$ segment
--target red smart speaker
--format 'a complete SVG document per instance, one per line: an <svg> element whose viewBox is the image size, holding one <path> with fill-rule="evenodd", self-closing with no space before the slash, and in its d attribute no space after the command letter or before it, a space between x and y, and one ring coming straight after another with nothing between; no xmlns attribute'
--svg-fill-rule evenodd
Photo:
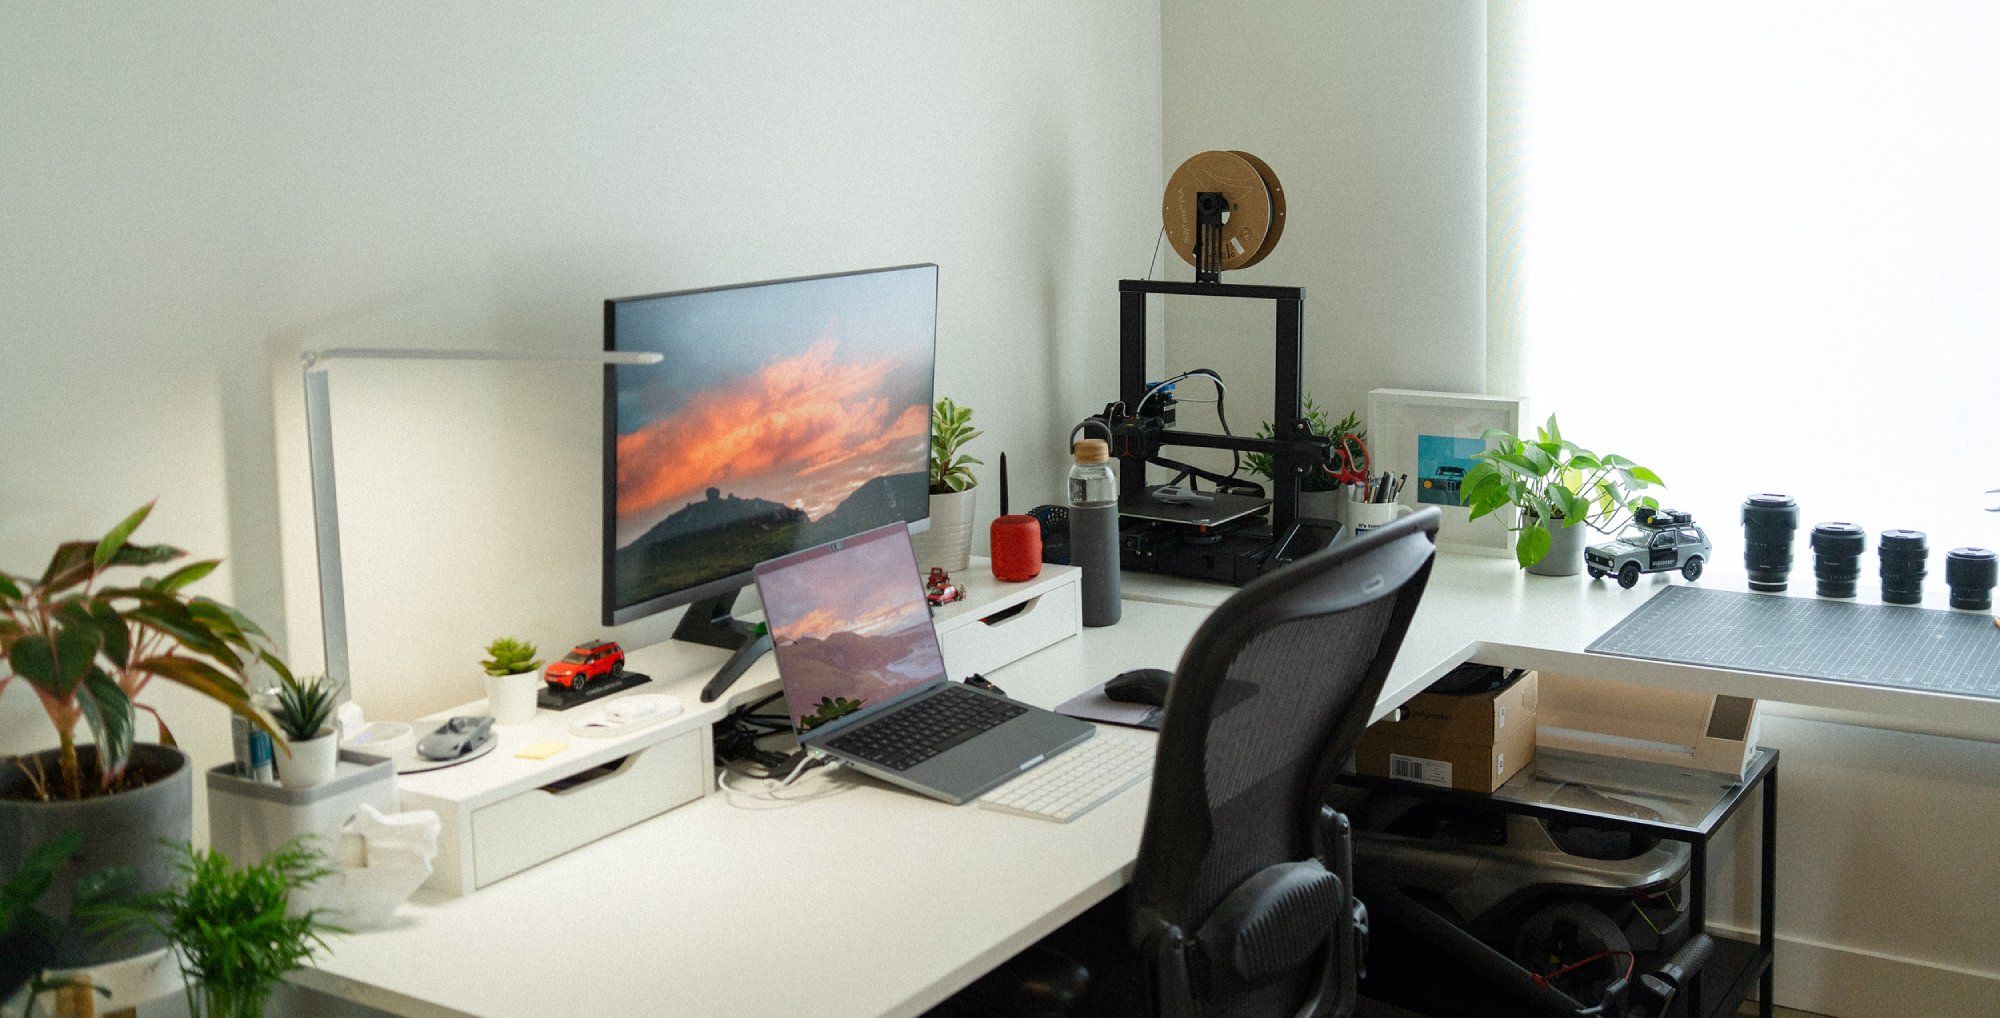
<svg viewBox="0 0 2000 1018"><path fill-rule="evenodd" d="M1001 515L990 526L990 558L992 570L996 578L1003 581L1018 582L1033 579L1040 574L1042 551L1040 521L1031 515L1008 514L1008 478L1005 452L999 459Z"/></svg>
<svg viewBox="0 0 2000 1018"><path fill-rule="evenodd" d="M991 559L992 571L998 580L1015 582L1033 579L1040 574L1042 553L1040 523L1033 515L1002 515L993 521L990 531Z"/></svg>

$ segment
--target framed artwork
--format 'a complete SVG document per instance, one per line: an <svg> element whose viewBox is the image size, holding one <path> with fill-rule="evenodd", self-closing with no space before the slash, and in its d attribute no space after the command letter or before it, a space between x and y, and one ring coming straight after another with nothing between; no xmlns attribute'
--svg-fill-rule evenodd
<svg viewBox="0 0 2000 1018"><path fill-rule="evenodd" d="M1484 433L1495 428L1519 435L1526 415L1526 398L1478 395L1384 388L1372 390L1367 397L1367 437L1375 472L1408 477L1399 500L1416 507L1437 506L1443 515L1438 544L1441 549L1511 557L1513 510L1503 510L1474 522L1460 502L1460 484L1476 453L1488 448Z"/></svg>

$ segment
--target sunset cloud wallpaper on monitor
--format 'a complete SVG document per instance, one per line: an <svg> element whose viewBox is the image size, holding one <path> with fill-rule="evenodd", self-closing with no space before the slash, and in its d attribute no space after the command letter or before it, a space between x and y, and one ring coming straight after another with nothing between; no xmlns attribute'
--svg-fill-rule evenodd
<svg viewBox="0 0 2000 1018"><path fill-rule="evenodd" d="M838 550L806 553L800 560L760 571L758 581L794 722L802 732L945 675L940 651L907 536L889 528L850 541Z"/></svg>
<svg viewBox="0 0 2000 1018"><path fill-rule="evenodd" d="M613 587L618 606L628 606L740 574L758 562L891 522L921 520L927 511L927 458L935 335L936 267L917 267L720 289L612 302L611 330L617 350L661 353L660 365L615 368L615 485Z"/></svg>

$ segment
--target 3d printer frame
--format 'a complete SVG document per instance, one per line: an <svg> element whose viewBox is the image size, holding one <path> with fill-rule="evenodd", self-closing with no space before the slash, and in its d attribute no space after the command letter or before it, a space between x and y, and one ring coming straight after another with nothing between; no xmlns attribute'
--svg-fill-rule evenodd
<svg viewBox="0 0 2000 1018"><path fill-rule="evenodd" d="M1121 279L1119 400L1101 416L1112 437L1112 454L1121 461L1121 502L1134 505L1150 487L1145 472L1149 462L1182 471L1187 465L1163 459L1161 449L1171 446L1263 453L1271 456L1273 477L1270 491L1269 534L1255 534L1261 546L1247 551L1256 564L1255 569L1233 571L1235 583L1288 561L1303 528L1300 512L1301 483L1309 470L1324 469L1331 461L1331 440L1313 433L1302 409L1302 318L1304 295L1302 287ZM1274 394L1271 410L1274 438L1176 430L1162 412L1164 406L1141 406L1149 391L1146 367L1147 299L1151 294L1267 300L1275 302L1274 355ZM1202 568L1155 567L1157 571L1222 578L1212 561ZM1133 541L1125 542L1129 569Z"/></svg>

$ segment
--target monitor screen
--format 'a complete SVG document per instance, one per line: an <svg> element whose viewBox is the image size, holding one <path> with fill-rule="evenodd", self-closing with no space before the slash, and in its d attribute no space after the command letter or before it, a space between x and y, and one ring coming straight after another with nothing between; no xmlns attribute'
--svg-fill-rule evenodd
<svg viewBox="0 0 2000 1018"><path fill-rule="evenodd" d="M937 266L922 265L606 301L607 349L663 354L662 364L607 368L605 616L610 625L738 589L758 562L891 523L927 520L929 415L933 383Z"/></svg>
<svg viewBox="0 0 2000 1018"><path fill-rule="evenodd" d="M813 549L758 567L756 576L795 729L802 733L874 706L947 675L906 528L891 526L830 546Z"/></svg>

